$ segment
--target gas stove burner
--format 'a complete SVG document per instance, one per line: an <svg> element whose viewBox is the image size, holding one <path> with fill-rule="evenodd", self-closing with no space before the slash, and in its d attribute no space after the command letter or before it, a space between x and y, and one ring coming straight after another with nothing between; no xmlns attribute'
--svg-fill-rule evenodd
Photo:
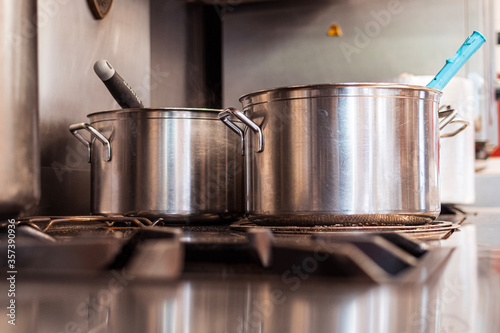
<svg viewBox="0 0 500 333"><path fill-rule="evenodd" d="M438 240L448 238L459 226L459 224L445 221L436 221L423 225L390 225L368 226L350 226L342 225L310 226L261 226L253 223L246 219L230 224L231 229L237 231L242 231L246 232L250 229L268 229L274 234L288 234L293 235L302 234L329 233L340 234L361 232L362 233L381 233L390 232L403 233L411 236L417 239L424 240Z"/></svg>
<svg viewBox="0 0 500 333"><path fill-rule="evenodd" d="M133 224L139 227L149 226L153 224L149 219L142 217L109 216L94 216L37 216L20 219L20 224L28 224L36 226L39 224L46 225L43 231L47 231L52 225L57 224L66 224L73 225L77 223L86 222L98 222L103 223L109 226L112 226L116 223L120 223Z"/></svg>
<svg viewBox="0 0 500 333"><path fill-rule="evenodd" d="M99 234L103 233L124 236L130 235L134 230L155 225L158 221L153 222L147 218L141 217L107 216L35 216L19 219L19 226L27 226L31 227L41 235L44 234L49 236L62 237L72 237L84 234ZM33 232L33 236L37 234Z"/></svg>

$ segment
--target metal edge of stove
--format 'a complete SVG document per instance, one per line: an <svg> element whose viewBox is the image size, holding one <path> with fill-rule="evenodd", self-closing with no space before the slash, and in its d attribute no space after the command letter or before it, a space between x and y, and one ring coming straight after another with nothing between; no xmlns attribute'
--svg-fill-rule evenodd
<svg viewBox="0 0 500 333"><path fill-rule="evenodd" d="M131 238L122 238L86 236L61 242L58 238L45 235L42 228L26 220L16 223L24 238L19 240L19 245L26 255L27 261L20 266L34 274L43 273L83 274L98 275L107 270L126 269L128 273L142 279L175 279L186 271L186 267L201 260L213 268L220 264L219 268L232 266L231 272L236 273L247 263L259 268L255 272L267 274L282 274L295 265L303 265L305 261L314 260L313 264L316 275L354 280L365 279L379 283L398 280L402 276L407 276L403 281L409 281L412 275L406 273L418 268L431 251L421 242L411 237L395 233L331 233L325 232L303 235L298 238L275 236L271 228L250 228L235 241L223 237L216 242L210 236L203 242L185 241L183 232L179 229L164 227L152 227L141 223L140 227L133 221L120 220L135 228ZM76 223L95 222L99 224L106 220L99 217L84 217L76 219ZM56 225L46 218L36 218L45 226ZM62 225L69 222L67 218L58 218ZM36 243L29 241L35 236ZM315 257L320 254L324 261ZM208 268L203 274L211 273ZM162 260L150 260L155 257ZM241 272L249 272L246 268ZM114 226L108 222L107 226Z"/></svg>
<svg viewBox="0 0 500 333"><path fill-rule="evenodd" d="M37 224L16 222L16 269L22 270L24 276L78 276L97 277L108 271L119 270L126 270L128 275L141 279L176 279L182 274L184 258L184 246L180 239L182 233L180 229L168 228L156 228L148 226L136 227L130 239L105 236L86 235L75 237L70 239L53 237L44 233ZM6 244L0 247L0 255L7 257L7 237L0 239L0 244ZM6 234L5 224L1 224L0 231ZM7 267L7 262L1 262L0 267Z"/></svg>

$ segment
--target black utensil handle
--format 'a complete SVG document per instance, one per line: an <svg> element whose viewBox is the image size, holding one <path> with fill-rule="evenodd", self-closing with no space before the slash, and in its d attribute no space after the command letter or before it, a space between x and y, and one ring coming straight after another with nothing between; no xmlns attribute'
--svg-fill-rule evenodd
<svg viewBox="0 0 500 333"><path fill-rule="evenodd" d="M94 68L95 72L101 79L111 94L118 103L122 108L145 108L142 102L133 90L130 85L126 82L106 60L100 60L95 63Z"/></svg>
<svg viewBox="0 0 500 333"><path fill-rule="evenodd" d="M103 82L110 92L115 99L122 108L143 108L144 106L142 102L129 85L117 72L108 80Z"/></svg>

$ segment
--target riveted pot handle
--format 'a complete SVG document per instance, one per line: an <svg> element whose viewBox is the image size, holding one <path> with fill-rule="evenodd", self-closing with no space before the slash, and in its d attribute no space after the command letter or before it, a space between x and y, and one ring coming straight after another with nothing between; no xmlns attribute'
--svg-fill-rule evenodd
<svg viewBox="0 0 500 333"><path fill-rule="evenodd" d="M81 134L78 130L84 130L88 131L91 135L96 137L106 148L106 155L104 159L106 161L111 161L111 146L109 140L101 133L88 123L78 123L69 126L70 132L82 143L87 147L88 153L88 162L91 162L91 145L90 141Z"/></svg>
<svg viewBox="0 0 500 333"><path fill-rule="evenodd" d="M219 114L219 118L231 129L242 137L242 145L244 142L244 138L246 130L242 130L228 119L231 114L243 122L246 126L259 135L259 147L257 151L258 153L263 152L264 148L264 135L262 129L240 111L234 108L227 108Z"/></svg>

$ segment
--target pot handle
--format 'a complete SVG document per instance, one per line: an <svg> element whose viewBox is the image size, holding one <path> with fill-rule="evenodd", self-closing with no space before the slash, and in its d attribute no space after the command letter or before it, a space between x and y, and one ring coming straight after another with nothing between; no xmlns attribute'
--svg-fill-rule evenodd
<svg viewBox="0 0 500 333"><path fill-rule="evenodd" d="M227 126L239 135L240 135L243 147L242 150L242 155L244 155L244 138L248 127L253 131L259 135L259 147L257 153L263 152L264 148L264 135L262 129L240 111L234 108L230 107L231 108L226 108L223 112L219 113L219 119ZM229 118L232 114L234 116L243 122L247 127L243 130L233 123Z"/></svg>
<svg viewBox="0 0 500 333"><path fill-rule="evenodd" d="M233 115L232 114L232 113L227 110L224 110L218 114L218 118L227 126L234 132L239 135L241 139L242 151L242 156L246 155L245 154L245 150L244 143L245 141L246 127L244 131L241 129L228 118Z"/></svg>
<svg viewBox="0 0 500 333"><path fill-rule="evenodd" d="M458 129L452 132L440 134L440 138L447 138L452 137L460 133L466 129L469 125L469 122L465 120L461 119L453 119L453 120L449 122L449 124L458 123L463 125Z"/></svg>
<svg viewBox="0 0 500 333"><path fill-rule="evenodd" d="M439 130L441 130L445 128L457 115L457 111L455 109L451 109L450 106L442 106L439 111L438 116L440 119L443 118L442 120L439 121Z"/></svg>
<svg viewBox="0 0 500 333"><path fill-rule="evenodd" d="M101 133L88 123L78 123L69 126L70 132L82 143L87 147L88 153L88 162L91 162L91 142L80 133L77 131L84 130L88 131L91 135L91 137L94 136L106 147L106 155L104 159L106 162L111 161L111 148L109 140Z"/></svg>
<svg viewBox="0 0 500 333"><path fill-rule="evenodd" d="M442 106L439 110L439 118L443 118L439 123L439 130L443 129L448 125L452 123L459 123L463 125L460 128L452 132L448 133L444 133L440 134L440 138L445 138L452 137L458 134L463 131L468 127L469 124L470 123L462 119L455 119L457 115L457 111L451 108L450 104L446 106Z"/></svg>

